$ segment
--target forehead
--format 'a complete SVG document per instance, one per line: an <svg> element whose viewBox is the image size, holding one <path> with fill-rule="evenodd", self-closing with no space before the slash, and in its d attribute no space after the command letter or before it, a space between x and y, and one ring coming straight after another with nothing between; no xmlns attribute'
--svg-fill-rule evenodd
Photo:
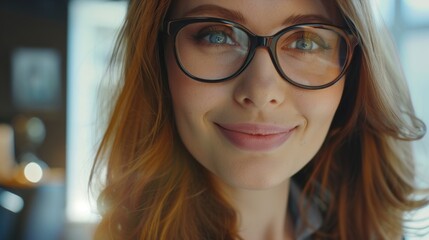
<svg viewBox="0 0 429 240"><path fill-rule="evenodd" d="M274 28L281 27L285 24L285 19L295 16L304 15L318 15L334 24L339 24L339 12L336 6L335 0L174 0L170 9L170 19L175 19L184 17L203 16L212 16L224 18L237 21L250 27Z"/></svg>

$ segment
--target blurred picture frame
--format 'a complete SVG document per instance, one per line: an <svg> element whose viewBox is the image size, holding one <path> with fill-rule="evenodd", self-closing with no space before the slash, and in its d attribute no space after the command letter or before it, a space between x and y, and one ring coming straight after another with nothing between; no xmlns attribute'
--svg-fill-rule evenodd
<svg viewBox="0 0 429 240"><path fill-rule="evenodd" d="M61 106L61 58L59 53L57 50L50 48L17 48L12 52L11 61L12 95L12 100L13 104L18 110L33 111L53 111L58 110Z"/></svg>

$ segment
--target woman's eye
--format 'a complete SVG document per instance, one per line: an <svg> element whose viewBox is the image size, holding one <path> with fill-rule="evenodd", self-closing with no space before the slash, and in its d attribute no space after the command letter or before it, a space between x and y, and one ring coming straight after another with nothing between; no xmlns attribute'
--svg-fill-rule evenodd
<svg viewBox="0 0 429 240"><path fill-rule="evenodd" d="M195 38L200 42L202 42L206 44L221 45L236 45L236 42L232 36L227 32L234 32L231 30L232 31L228 31L221 29L212 29L208 28L210 29L205 29L197 33Z"/></svg>
<svg viewBox="0 0 429 240"><path fill-rule="evenodd" d="M206 38L205 38L208 42L216 44L222 44L227 43L228 38L225 33L219 32L214 32L216 33L212 33L208 34Z"/></svg>
<svg viewBox="0 0 429 240"><path fill-rule="evenodd" d="M320 46L314 41L310 39L304 38L296 40L291 44L290 48L296 49L304 51L313 51L319 49Z"/></svg>
<svg viewBox="0 0 429 240"><path fill-rule="evenodd" d="M329 49L329 46L323 38L317 34L309 32L298 32L287 38L284 43L285 44L283 49L285 50L289 49L290 50L295 50L301 52L305 52L309 53L316 52Z"/></svg>

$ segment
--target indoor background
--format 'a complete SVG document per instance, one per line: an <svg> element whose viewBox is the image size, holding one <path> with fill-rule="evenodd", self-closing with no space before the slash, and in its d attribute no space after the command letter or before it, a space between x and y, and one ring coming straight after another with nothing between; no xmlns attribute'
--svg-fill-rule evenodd
<svg viewBox="0 0 429 240"><path fill-rule="evenodd" d="M103 120L100 99L109 89L108 84L112 79L106 75L109 58L116 34L126 12L127 1L53 0L0 0L0 239L5 240L76 240L91 239L92 230L98 219L94 201L88 190L88 177L94 155L102 130ZM429 125L429 60L429 0L376 0L377 10L391 30L396 41L418 115ZM415 145L415 153L418 159L419 182L424 186L429 186L429 134ZM410 225L416 227L429 226L429 207L410 215L416 221ZM409 233L409 239L429 239L429 234L419 236Z"/></svg>

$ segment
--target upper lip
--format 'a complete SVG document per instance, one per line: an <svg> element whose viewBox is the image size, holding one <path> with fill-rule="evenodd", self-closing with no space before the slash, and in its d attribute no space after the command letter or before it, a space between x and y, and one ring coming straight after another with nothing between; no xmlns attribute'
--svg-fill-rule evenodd
<svg viewBox="0 0 429 240"><path fill-rule="evenodd" d="M227 124L224 124L216 123L219 127L224 129L227 130L241 133L251 135L272 135L289 133L291 131L297 127L295 126L290 127L286 126L276 125L271 124L249 123Z"/></svg>

